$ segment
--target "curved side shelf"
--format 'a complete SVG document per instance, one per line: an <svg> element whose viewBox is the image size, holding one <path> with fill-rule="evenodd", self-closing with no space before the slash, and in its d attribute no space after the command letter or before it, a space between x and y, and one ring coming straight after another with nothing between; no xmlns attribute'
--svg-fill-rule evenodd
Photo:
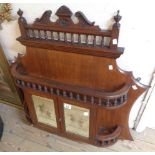
<svg viewBox="0 0 155 155"><path fill-rule="evenodd" d="M125 74L130 77L130 79L132 82L133 83L142 88L147 89L151 87L149 85L145 85L140 82L140 80L136 79L134 76L132 71L126 71L122 69L117 65L117 67L118 71Z"/></svg>
<svg viewBox="0 0 155 155"><path fill-rule="evenodd" d="M54 95L59 96L70 99L99 106L107 108L116 108L121 106L125 104L128 98L128 92L131 86L131 85L127 83L120 89L114 92L106 92L102 90L97 90L79 86L75 86L61 83L56 81L48 80L42 80L42 79L26 75L26 74L21 68L19 64L18 66L15 62L12 67L12 73L14 77L16 80L16 84L21 88L27 88L32 89L43 92L44 93L49 93ZM36 82L31 82L34 81Z"/></svg>
<svg viewBox="0 0 155 155"><path fill-rule="evenodd" d="M101 128L98 135L96 137L96 145L99 146L105 147L113 144L116 142L117 142L119 136L121 132L121 128L120 126L116 126L110 129Z"/></svg>

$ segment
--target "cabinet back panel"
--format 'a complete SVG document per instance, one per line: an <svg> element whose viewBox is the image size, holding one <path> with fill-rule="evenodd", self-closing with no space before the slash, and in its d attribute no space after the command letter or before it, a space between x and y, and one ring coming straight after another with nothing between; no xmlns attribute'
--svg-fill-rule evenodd
<svg viewBox="0 0 155 155"><path fill-rule="evenodd" d="M107 91L114 91L120 88L124 84L126 77L122 74L116 70L118 70L115 60L109 58L103 58L92 56L78 54L74 53L70 53L52 50L47 50L38 48L28 47L27 48L27 53L24 58L23 60L23 64L25 68L29 74L35 76L51 80L55 80L61 82L69 84L84 86L86 87L100 89L104 89ZM112 68L113 69L109 71L109 66L110 64ZM33 64L31 63L29 62L33 62Z"/></svg>

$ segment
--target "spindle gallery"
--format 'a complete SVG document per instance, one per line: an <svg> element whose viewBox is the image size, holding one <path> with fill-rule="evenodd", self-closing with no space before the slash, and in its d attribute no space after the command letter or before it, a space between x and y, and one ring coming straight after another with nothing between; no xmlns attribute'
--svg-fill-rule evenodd
<svg viewBox="0 0 155 155"><path fill-rule="evenodd" d="M21 33L21 36L17 40L22 44L26 46L26 54L24 55L19 54L14 63L12 63L11 70L17 85L23 93L23 101L26 117L30 123L34 124L34 126L52 133L78 141L81 141L102 147L106 147L115 143L119 139L133 140L129 130L128 122L130 110L136 100L148 87L140 83L140 81L134 78L131 72L124 71L117 66L116 59L120 57L124 52L124 48L118 46L118 40L120 28L120 23L121 17L118 11L114 17L112 29L107 30L103 30L93 22L90 22L83 13L79 11L74 14L71 11L67 6L61 6L56 12L57 19L54 23L49 19L53 15L51 10L45 11L41 17L36 19L33 24L28 24L23 15L23 11L19 9L18 13L19 17L18 21ZM73 23L72 17L73 15L77 19L77 23Z"/></svg>

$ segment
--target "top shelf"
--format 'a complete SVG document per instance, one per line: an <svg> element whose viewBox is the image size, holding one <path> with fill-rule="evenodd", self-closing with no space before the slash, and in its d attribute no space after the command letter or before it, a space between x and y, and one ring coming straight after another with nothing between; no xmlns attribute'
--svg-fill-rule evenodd
<svg viewBox="0 0 155 155"><path fill-rule="evenodd" d="M32 47L48 49L67 52L81 54L86 55L90 55L100 57L114 58L115 59L119 57L120 57L121 54L123 54L124 48L119 47L115 49L111 49L107 47L100 48L102 47L98 46L95 46L84 43L80 43L66 42L59 40L52 40L52 41L48 39L44 40L45 39L39 39L33 38L29 39L25 39L21 37L20 37L16 39L21 42L23 45Z"/></svg>
<svg viewBox="0 0 155 155"><path fill-rule="evenodd" d="M55 15L59 18L54 22L50 20L52 12L51 10L48 10L43 13L41 17L36 19L33 24L27 24L26 20L23 16L23 11L19 10L18 13L19 17L18 21L21 33L21 38L20 36L17 40L23 44L27 46L37 47L44 48L59 50L67 52L71 52L96 56L101 57L107 57L116 59L123 53L124 49L118 47L118 41L120 25L119 22L121 18L118 11L116 16L114 16L114 23L111 30L102 30L99 26L95 25L94 26L95 22L90 22L86 17L80 10L73 15L77 18L78 22L74 23L72 19L73 14L69 8L65 6L61 6L57 11Z"/></svg>

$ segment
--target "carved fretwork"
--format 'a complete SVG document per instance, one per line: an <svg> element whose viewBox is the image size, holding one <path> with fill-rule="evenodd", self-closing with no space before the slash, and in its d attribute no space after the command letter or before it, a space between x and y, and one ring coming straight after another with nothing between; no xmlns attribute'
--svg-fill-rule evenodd
<svg viewBox="0 0 155 155"><path fill-rule="evenodd" d="M35 21L35 23L38 23L47 24L51 22L50 19L52 12L51 10L48 10L44 12L41 18L37 18Z"/></svg>
<svg viewBox="0 0 155 155"><path fill-rule="evenodd" d="M111 30L101 30L99 26L95 25L94 26L95 22L90 22L84 14L80 11L79 11L74 14L73 14L69 8L65 6L61 6L56 12L56 14L58 18L55 23L50 20L52 12L53 11L49 10L45 11L41 17L42 18L37 18L33 24L28 25L25 19L22 15L23 15L23 11L19 10L18 12L19 18L19 23L22 35L18 40L22 42L22 38L27 40L32 39L35 41L47 40L53 44L58 43L62 43L67 42L74 46L80 45L83 46L90 47L88 46L95 47L104 49L109 48L116 49L118 40L119 30L120 25L119 22L121 19L121 17L118 12L116 16L114 16L115 24L114 22L113 29ZM74 24L71 17L74 15L77 19L78 17L78 23ZM116 43L113 42L113 39L117 39Z"/></svg>
<svg viewBox="0 0 155 155"><path fill-rule="evenodd" d="M85 27L90 28L90 27L96 29L96 27L99 31L100 30L98 26L94 26L95 22L90 22L84 14L80 11L76 12L75 15L78 19L80 21L76 24L74 24L71 18L73 14L69 8L65 6L62 6L57 10L56 15L58 16L58 20L57 20L55 24L55 22L51 22L50 19L52 12L53 11L48 10L44 12L41 18L37 18L34 23L35 25L38 24L49 24L54 26L55 25L65 27L71 26L73 27L75 26L78 30L78 27L85 28Z"/></svg>
<svg viewBox="0 0 155 155"><path fill-rule="evenodd" d="M80 11L76 12L75 15L78 19L79 21L77 25L73 23L72 19L71 18L71 17L73 14L69 8L65 6L61 6L57 11L56 14L58 17L58 21L57 19L56 23L50 21L50 16L51 18L52 11L48 10L44 12L41 18L37 18L34 23L37 24L56 24L63 27L74 26L76 26L77 29L79 27L83 28L87 27L88 29L91 25L91 27L95 28L95 27L99 29L97 30L100 30L98 26L94 26L95 22L90 22L84 14Z"/></svg>
<svg viewBox="0 0 155 155"><path fill-rule="evenodd" d="M56 14L59 18L63 18L63 17L67 18L71 18L72 14L71 10L67 7L63 5L64 6L62 6L57 10Z"/></svg>
<svg viewBox="0 0 155 155"><path fill-rule="evenodd" d="M72 13L69 8L65 6L62 6L57 10L56 15L60 18L57 20L57 24L58 24L63 27L66 27L70 25L73 25L73 21L71 19Z"/></svg>
<svg viewBox="0 0 155 155"><path fill-rule="evenodd" d="M95 22L90 22L84 14L80 11L79 11L75 13L75 16L78 18L79 22L78 24L82 27L87 26L94 26Z"/></svg>

